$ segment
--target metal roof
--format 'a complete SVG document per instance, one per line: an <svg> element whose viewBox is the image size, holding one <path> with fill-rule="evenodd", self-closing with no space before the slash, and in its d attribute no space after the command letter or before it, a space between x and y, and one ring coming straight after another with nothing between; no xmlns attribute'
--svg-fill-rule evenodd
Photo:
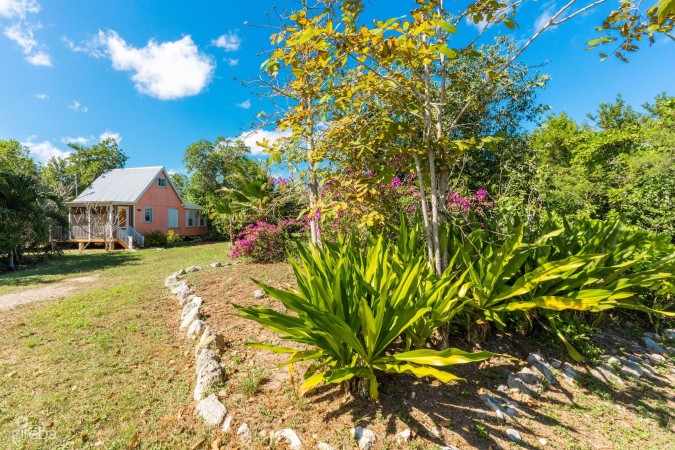
<svg viewBox="0 0 675 450"><path fill-rule="evenodd" d="M67 203L74 204L106 203L125 204L133 204L137 202L147 190L161 172L164 171L164 167L160 166L149 167L114 169L105 173L98 178L74 200ZM194 206L194 209L202 209L199 205L192 204L183 200L180 193L173 185L169 178L169 181L184 205L190 204Z"/></svg>

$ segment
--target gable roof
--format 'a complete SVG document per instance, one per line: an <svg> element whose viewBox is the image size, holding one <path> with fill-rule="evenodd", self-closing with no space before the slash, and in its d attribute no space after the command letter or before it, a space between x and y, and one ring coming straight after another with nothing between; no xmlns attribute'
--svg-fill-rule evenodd
<svg viewBox="0 0 675 450"><path fill-rule="evenodd" d="M107 203L120 204L132 204L138 202L143 195L152 184L159 174L165 171L163 166L116 169L107 172L100 176L76 198L67 204ZM186 204L178 190L174 187L169 178L167 179L183 204Z"/></svg>

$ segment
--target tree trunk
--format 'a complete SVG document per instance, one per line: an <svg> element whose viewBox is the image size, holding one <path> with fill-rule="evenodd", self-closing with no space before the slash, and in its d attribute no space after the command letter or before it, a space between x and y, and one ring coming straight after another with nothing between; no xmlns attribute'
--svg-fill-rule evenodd
<svg viewBox="0 0 675 450"><path fill-rule="evenodd" d="M15 271L16 269L14 259L14 250L13 248L9 250L8 255L7 262L7 266L9 271Z"/></svg>
<svg viewBox="0 0 675 450"><path fill-rule="evenodd" d="M348 383L349 392L356 398L363 399L368 399L370 394L369 392L370 382L367 378L354 377L346 383Z"/></svg>
<svg viewBox="0 0 675 450"><path fill-rule="evenodd" d="M432 264L434 252L434 248L431 229L428 207L426 199L426 190L424 186L423 176L421 166L419 155L414 155L414 158L419 185L422 211L425 229L425 233L427 241L427 247L429 263Z"/></svg>

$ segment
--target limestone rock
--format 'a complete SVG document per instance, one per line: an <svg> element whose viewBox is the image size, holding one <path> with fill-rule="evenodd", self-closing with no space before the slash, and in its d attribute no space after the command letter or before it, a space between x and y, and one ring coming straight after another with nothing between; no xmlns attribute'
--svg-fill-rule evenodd
<svg viewBox="0 0 675 450"><path fill-rule="evenodd" d="M196 410L200 417L209 425L215 427L221 424L227 413L227 409L214 394L212 394L198 402Z"/></svg>
<svg viewBox="0 0 675 450"><path fill-rule="evenodd" d="M641 366L636 362L631 361L627 359L620 358L620 361L623 366L622 368L622 372L634 378L639 379L643 374L643 370Z"/></svg>
<svg viewBox="0 0 675 450"><path fill-rule="evenodd" d="M253 298L256 299L262 299L267 297L266 293L261 289L259 289L253 292Z"/></svg>
<svg viewBox="0 0 675 450"><path fill-rule="evenodd" d="M645 377L652 379L658 379L659 375L652 367L646 364L642 366L643 374Z"/></svg>
<svg viewBox="0 0 675 450"><path fill-rule="evenodd" d="M495 414L498 420L504 421L510 418L502 408L498 399L487 394L481 394L480 397L488 408L490 408Z"/></svg>
<svg viewBox="0 0 675 450"><path fill-rule="evenodd" d="M561 361L554 359L552 359L550 363L552 367L556 369L560 369L561 368L563 363Z"/></svg>
<svg viewBox="0 0 675 450"><path fill-rule="evenodd" d="M439 447L439 450L460 450L459 448L451 445L446 445Z"/></svg>
<svg viewBox="0 0 675 450"><path fill-rule="evenodd" d="M656 343L655 341L650 338L646 336L642 338L643 342L650 352L662 355L663 356L667 355L667 351Z"/></svg>
<svg viewBox="0 0 675 450"><path fill-rule="evenodd" d="M287 445L283 448L287 448L293 450L298 450L303 448L302 443L296 433L292 429L288 428L276 432L272 432L270 436L270 443L272 448L276 448L276 446L283 442Z"/></svg>
<svg viewBox="0 0 675 450"><path fill-rule="evenodd" d="M185 304L182 310L181 315L181 319L182 319L188 314L191 309L200 307L202 303L202 299L199 297L193 297L189 302Z"/></svg>
<svg viewBox="0 0 675 450"><path fill-rule="evenodd" d="M666 358L663 356L659 354L653 353L655 354L648 354L647 357L652 364L656 365L660 365L666 362Z"/></svg>
<svg viewBox="0 0 675 450"><path fill-rule="evenodd" d="M208 361L213 360L217 362L220 360L217 355L213 350L208 348L202 349L197 358L195 368L197 375L201 371Z"/></svg>
<svg viewBox="0 0 675 450"><path fill-rule="evenodd" d="M541 380L537 374L528 368L525 368L515 374L510 374L507 380L508 388L520 390L519 391L537 396L543 392L543 387Z"/></svg>
<svg viewBox="0 0 675 450"><path fill-rule="evenodd" d="M186 273L185 269L181 269L176 272L175 273L176 276L181 276L186 274Z"/></svg>
<svg viewBox="0 0 675 450"><path fill-rule="evenodd" d="M600 381L607 384L623 384L623 380L616 375L613 370L612 367L607 364L602 364L590 370L591 375Z"/></svg>
<svg viewBox="0 0 675 450"><path fill-rule="evenodd" d="M217 268L222 267L222 264L219 262L215 262L210 264L210 266L213 268Z"/></svg>
<svg viewBox="0 0 675 450"><path fill-rule="evenodd" d="M396 434L394 438L396 444L405 444L410 441L411 437L412 437L412 433L410 429L406 429Z"/></svg>
<svg viewBox="0 0 675 450"><path fill-rule="evenodd" d="M323 442L318 442L317 445L317 450L335 450L334 447L333 447L327 443Z"/></svg>
<svg viewBox="0 0 675 450"><path fill-rule="evenodd" d="M350 432L359 446L360 450L373 450L377 441L377 438L374 432L366 428L359 426L351 429Z"/></svg>
<svg viewBox="0 0 675 450"><path fill-rule="evenodd" d="M217 354L220 354L225 348L225 342L221 335L216 333L207 325L204 330L200 339L195 349L195 356L198 356L204 348L208 348L212 350Z"/></svg>
<svg viewBox="0 0 675 450"><path fill-rule="evenodd" d="M599 357L606 363L613 366L622 366L621 362L617 357L609 355L603 355Z"/></svg>
<svg viewBox="0 0 675 450"><path fill-rule="evenodd" d="M515 442L521 442L522 438L519 432L512 428L506 429L506 433L510 440L514 441Z"/></svg>
<svg viewBox="0 0 675 450"><path fill-rule="evenodd" d="M193 322L189 327L187 333L187 337L188 337L193 340L200 336L203 331L204 327L206 326L205 322L199 319Z"/></svg>
<svg viewBox="0 0 675 450"><path fill-rule="evenodd" d="M199 307L195 307L190 309L188 313L183 317L180 327L181 331L188 329L192 323L200 318L200 314Z"/></svg>
<svg viewBox="0 0 675 450"><path fill-rule="evenodd" d="M179 281L178 277L174 274L166 278L164 282L165 286L170 288L178 284L180 282Z"/></svg>
<svg viewBox="0 0 675 450"><path fill-rule="evenodd" d="M237 429L236 433L239 438L240 443L244 446L247 446L250 442L251 441L250 430L249 426L245 423L244 423Z"/></svg>
<svg viewBox="0 0 675 450"><path fill-rule="evenodd" d="M579 376L579 375L573 367L567 363L564 363L562 367L561 368L563 371L563 376L568 378L568 381L578 380Z"/></svg>
<svg viewBox="0 0 675 450"><path fill-rule="evenodd" d="M221 428L221 432L225 434L230 432L231 428L231 424L233 419L233 416L228 414L225 418L224 420Z"/></svg>
<svg viewBox="0 0 675 450"><path fill-rule="evenodd" d="M202 267L200 266L192 266L185 268L185 272L187 273L196 272L202 270Z"/></svg>
<svg viewBox="0 0 675 450"><path fill-rule="evenodd" d="M662 341L662 337L658 334L653 332L646 332L642 335L649 338L656 342L660 342Z"/></svg>
<svg viewBox="0 0 675 450"><path fill-rule="evenodd" d="M542 374L547 381L552 384L557 384L557 380L553 374L551 366L546 360L543 356L537 353L530 353L527 358L527 362L529 363Z"/></svg>
<svg viewBox="0 0 675 450"><path fill-rule="evenodd" d="M188 284L184 281L180 281L180 282L172 287L171 286L171 291L173 294L177 294L186 287L189 291L189 287Z"/></svg>
<svg viewBox="0 0 675 450"><path fill-rule="evenodd" d="M675 341L675 329L671 329L673 328L669 329L665 329L661 330L662 335L667 339L673 341Z"/></svg>
<svg viewBox="0 0 675 450"><path fill-rule="evenodd" d="M209 360L203 364L197 376L197 380L194 392L194 399L197 401L201 400L207 390L219 382L223 380L223 368L214 360Z"/></svg>

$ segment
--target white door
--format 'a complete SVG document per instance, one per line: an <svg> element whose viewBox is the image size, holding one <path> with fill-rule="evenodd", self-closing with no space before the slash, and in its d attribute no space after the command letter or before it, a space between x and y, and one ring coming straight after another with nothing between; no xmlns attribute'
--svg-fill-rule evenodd
<svg viewBox="0 0 675 450"><path fill-rule="evenodd" d="M170 208L168 211L168 227L171 228L178 228L178 209L174 208Z"/></svg>

